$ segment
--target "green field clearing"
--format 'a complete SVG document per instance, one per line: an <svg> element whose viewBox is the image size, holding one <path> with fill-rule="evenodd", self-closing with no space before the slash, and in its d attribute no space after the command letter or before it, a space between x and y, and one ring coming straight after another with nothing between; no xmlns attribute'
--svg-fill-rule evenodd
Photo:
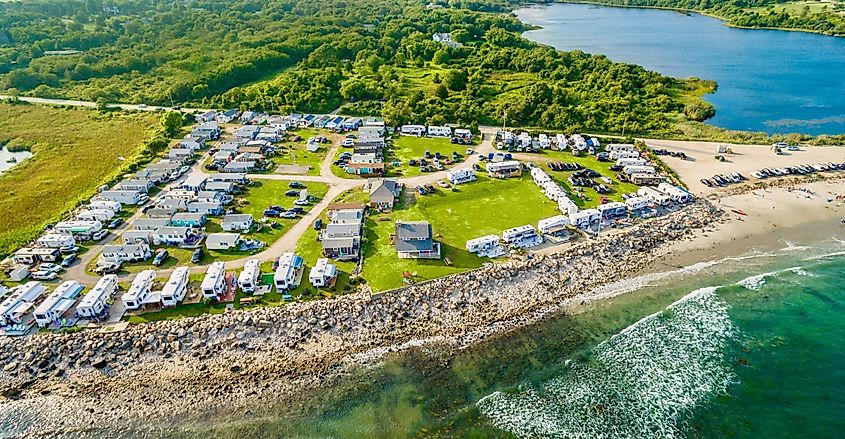
<svg viewBox="0 0 845 439"><path fill-rule="evenodd" d="M505 229L526 224L536 225L537 220L559 214L556 204L546 198L528 176L505 180L492 179L477 173L478 181L447 189L438 188L435 194L419 196L408 191L404 195L404 203L391 213L374 215L367 220L363 276L375 292L402 286L402 273L406 271L412 274L417 282L479 267L489 259L476 257L465 250L465 241L488 234L500 234ZM396 220L426 220L432 224L435 239L441 243L441 256L450 258L454 265L446 266L443 260L414 260L398 259L394 248L389 241Z"/></svg>
<svg viewBox="0 0 845 439"><path fill-rule="evenodd" d="M149 113L96 112L92 110L30 105L15 105L0 103L0 142L12 147L27 147L34 155L0 176L0 210L3 214L0 224L0 255L6 255L38 236L44 224L57 221L73 208L93 196L100 185L113 180L130 171L132 165L140 159L146 148L145 142L158 127L158 115Z"/></svg>
<svg viewBox="0 0 845 439"><path fill-rule="evenodd" d="M465 153L467 148L474 148L478 141L469 146L450 143L450 138L433 138L410 136L399 136L394 139L392 149L388 152L385 162L389 164L394 160L401 162L400 167L388 166L387 174L391 177L410 177L422 174L418 166L408 166L409 160L418 160L425 157L426 150L429 150L433 157L438 151L444 157L451 159L453 152L457 152L460 156L458 161L465 159ZM455 164L448 166L443 165L446 170Z"/></svg>

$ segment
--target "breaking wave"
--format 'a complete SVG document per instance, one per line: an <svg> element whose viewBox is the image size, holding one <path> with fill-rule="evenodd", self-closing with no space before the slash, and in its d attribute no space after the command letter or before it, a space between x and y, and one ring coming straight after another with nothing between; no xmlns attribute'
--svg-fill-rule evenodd
<svg viewBox="0 0 845 439"><path fill-rule="evenodd" d="M596 346L588 360L571 362L567 372L542 384L537 388L525 389L515 393L496 392L481 399L477 404L482 414L490 419L494 425L519 437L628 438L660 437L667 438L682 436L684 418L700 402L713 395L725 392L734 377L726 353L727 346L735 336L735 329L728 316L728 305L715 294L716 286L693 291L661 312L650 315Z"/></svg>

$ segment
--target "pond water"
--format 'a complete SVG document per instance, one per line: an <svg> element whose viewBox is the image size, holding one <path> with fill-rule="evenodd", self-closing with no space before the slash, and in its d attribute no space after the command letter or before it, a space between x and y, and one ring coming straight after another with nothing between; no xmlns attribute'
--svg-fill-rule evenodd
<svg viewBox="0 0 845 439"><path fill-rule="evenodd" d="M2 174L9 169L10 169L26 159L32 157L32 153L28 151L11 152L4 146L0 146L0 174Z"/></svg>
<svg viewBox="0 0 845 439"><path fill-rule="evenodd" d="M665 10L605 7L592 5L562 3L521 9L515 12L522 22L543 27L525 33L526 38L564 50L581 50L588 53L605 55L615 61L633 63L673 77L696 77L718 81L718 92L704 98L716 106L717 114L709 123L724 128L778 133L837 134L845 132L845 39L809 33L769 30L753 30L730 28L717 19L696 14L688 14Z"/></svg>

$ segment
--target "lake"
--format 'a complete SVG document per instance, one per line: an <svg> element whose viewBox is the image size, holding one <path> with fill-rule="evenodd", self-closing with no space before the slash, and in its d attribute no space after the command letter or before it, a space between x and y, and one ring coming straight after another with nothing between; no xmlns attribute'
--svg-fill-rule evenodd
<svg viewBox="0 0 845 439"><path fill-rule="evenodd" d="M633 63L673 77L696 77L718 81L718 92L704 98L716 106L718 114L708 122L723 128L779 133L798 132L817 135L845 133L845 39L803 32L739 29L727 27L719 20L697 14L687 14L666 10L606 7L582 4L554 4L521 9L515 12L522 22L543 27L525 33L525 38L563 50L581 50L588 53L605 55L615 61Z"/></svg>
<svg viewBox="0 0 845 439"><path fill-rule="evenodd" d="M24 160L32 156L32 153L26 150L17 152L12 152L8 150L5 146L0 146L0 174L2 174L9 169L15 166ZM11 159L15 159L11 161Z"/></svg>

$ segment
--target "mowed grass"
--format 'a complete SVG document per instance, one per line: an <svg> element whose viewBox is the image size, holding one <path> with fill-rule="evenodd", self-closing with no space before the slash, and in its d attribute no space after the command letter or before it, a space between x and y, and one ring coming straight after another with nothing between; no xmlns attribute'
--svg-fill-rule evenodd
<svg viewBox="0 0 845 439"><path fill-rule="evenodd" d="M375 292L402 286L403 282L402 273L409 272L417 282L477 268L489 260L465 251L466 240L490 234L500 234L506 229L527 224L536 226L537 220L559 214L556 204L545 197L527 175L520 178L504 180L491 179L479 173L477 181L447 189L437 187L436 193L424 196L413 194L407 188L401 205L394 212L374 215L368 219L365 232L363 277ZM399 259L390 240L396 220L425 220L432 224L435 239L441 243L442 258L438 260L417 260ZM452 266L446 265L443 258L450 258Z"/></svg>
<svg viewBox="0 0 845 439"><path fill-rule="evenodd" d="M114 112L102 113L87 109L70 109L46 106L0 103L0 142L12 147L28 146L34 156L0 175L0 255L6 255L37 237L46 223L55 222L76 206L92 197L100 185L116 179L130 170L130 165L139 158L145 149L145 142L158 126L159 114Z"/></svg>
<svg viewBox="0 0 845 439"><path fill-rule="evenodd" d="M418 161L425 156L427 150L431 153L432 157L438 152L445 158L452 159L452 152L457 152L459 155L459 161L463 159L467 148L474 148L476 145L466 145L452 144L449 138L434 138L411 136L399 136L394 138L392 149L388 152L385 162L388 163L388 175L393 176L410 177L420 175L421 173L419 166L409 166L409 161L413 159ZM389 164L395 160L401 162L398 168ZM444 169L448 169L455 164L447 166L444 163ZM428 160L430 165L432 160Z"/></svg>

